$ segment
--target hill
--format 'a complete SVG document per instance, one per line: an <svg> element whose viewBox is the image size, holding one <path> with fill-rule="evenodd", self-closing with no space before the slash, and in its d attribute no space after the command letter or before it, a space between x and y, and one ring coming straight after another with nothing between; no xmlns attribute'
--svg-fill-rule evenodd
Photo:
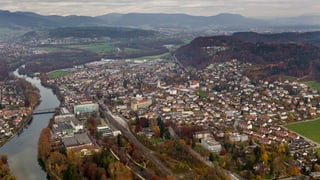
<svg viewBox="0 0 320 180"><path fill-rule="evenodd" d="M296 32L287 32L275 34L261 34L253 32L244 32L234 33L233 36L242 40L254 43L262 42L267 43L306 43L315 45L319 46L320 44L320 31L315 31L317 32L306 32L302 33Z"/></svg>
<svg viewBox="0 0 320 180"><path fill-rule="evenodd" d="M133 13L127 14L108 14L101 16L96 17L106 22L106 24L112 25L129 26L147 27L152 28L166 28L191 29L197 27L197 29L210 28L216 29L219 28L244 28L260 26L262 25L264 21L245 17L237 14L233 14L225 13L214 16L193 16L185 14L155 14Z"/></svg>
<svg viewBox="0 0 320 180"><path fill-rule="evenodd" d="M146 37L155 35L155 32L150 30L145 30L129 28L113 27L67 27L63 28L59 28L55 29L49 31L49 37L52 38L64 38L68 37L81 38L96 38L100 37L121 38L129 38Z"/></svg>
<svg viewBox="0 0 320 180"><path fill-rule="evenodd" d="M238 14L224 13L212 16L195 16L184 14L143 13L131 13L125 14L113 13L95 17L85 16L61 16L55 15L47 16L29 12L19 12L1 11L0 9L0 28L30 28L34 29L45 28L70 27L89 26L113 26L130 27L162 30L169 31L167 30L192 31L213 31L217 30L234 31L263 30L270 29L268 30L286 31L313 29L320 29L320 25L319 16L301 16L297 17L273 19L269 20L246 17Z"/></svg>
<svg viewBox="0 0 320 180"><path fill-rule="evenodd" d="M103 25L104 22L100 20L97 18L85 16L45 16L30 12L19 12L1 11L0 9L0 27L3 28L32 28L34 29L39 28L62 27L82 26L86 26Z"/></svg>
<svg viewBox="0 0 320 180"><path fill-rule="evenodd" d="M250 34L248 41L245 41L244 34L236 34L232 36L201 37L194 39L191 43L180 48L175 53L176 58L185 66L192 66L200 69L206 67L209 63L216 62L225 61L233 59L237 59L244 62L248 62L254 64L253 68L248 70L247 75L255 79L281 77L282 75L291 76L302 78L305 80L319 80L320 68L320 48L311 44L303 43L309 39L307 38L304 41L302 37L307 37L311 34L294 35L294 36L298 43L293 42L287 43L288 39L279 34L269 35ZM314 33L314 35L318 35L320 33Z"/></svg>

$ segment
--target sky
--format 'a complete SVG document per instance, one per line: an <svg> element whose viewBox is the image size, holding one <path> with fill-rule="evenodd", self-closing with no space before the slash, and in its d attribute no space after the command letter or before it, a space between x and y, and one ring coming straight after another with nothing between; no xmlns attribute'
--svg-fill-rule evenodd
<svg viewBox="0 0 320 180"><path fill-rule="evenodd" d="M319 14L320 6L320 0L0 0L0 10L19 11L26 11L38 13L44 15L77 15L96 16L111 13L128 13L132 12L145 13L183 13L192 15L207 16L215 15L221 13L234 13L243 15L249 17L267 17L290 16L294 16L315 14Z"/></svg>

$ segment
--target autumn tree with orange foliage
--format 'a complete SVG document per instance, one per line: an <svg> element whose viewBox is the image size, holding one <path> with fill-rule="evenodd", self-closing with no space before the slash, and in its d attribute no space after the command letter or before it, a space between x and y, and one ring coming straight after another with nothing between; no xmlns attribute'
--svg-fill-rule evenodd
<svg viewBox="0 0 320 180"><path fill-rule="evenodd" d="M43 129L42 129L38 142L38 159L39 159L44 163L45 163L50 154L51 150L52 150L50 142L51 136L50 128L45 128Z"/></svg>
<svg viewBox="0 0 320 180"><path fill-rule="evenodd" d="M10 180L16 180L16 178L11 174L8 162L8 158L7 155L1 155L0 162L0 179L3 180L1 179Z"/></svg>

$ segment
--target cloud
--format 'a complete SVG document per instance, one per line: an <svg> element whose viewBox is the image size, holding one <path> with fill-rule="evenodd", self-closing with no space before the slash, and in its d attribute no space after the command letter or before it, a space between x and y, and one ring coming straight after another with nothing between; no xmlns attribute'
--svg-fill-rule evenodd
<svg viewBox="0 0 320 180"><path fill-rule="evenodd" d="M59 15L87 15L94 16L103 14L116 12L119 13L138 12L151 13L185 13L195 15L213 15L224 12L237 13L247 16L289 16L305 14L317 14L320 6L320 1L312 0L230 0L162 0L90 0L92 1L84 0L1 0L0 5L1 9L16 11L30 11L48 15L58 14Z"/></svg>

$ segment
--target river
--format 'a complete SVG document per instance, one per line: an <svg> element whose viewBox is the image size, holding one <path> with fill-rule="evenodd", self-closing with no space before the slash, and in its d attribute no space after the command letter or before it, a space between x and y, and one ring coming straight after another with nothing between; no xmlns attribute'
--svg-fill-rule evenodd
<svg viewBox="0 0 320 180"><path fill-rule="evenodd" d="M10 168L13 174L20 180L43 180L47 179L47 174L40 166L37 159L37 145L39 136L42 129L47 126L50 119L53 115L53 113L48 114L34 115L33 119L29 125L23 129L23 132L13 138L3 146L0 149L0 154L7 154L8 156ZM52 91L52 90L41 85L40 80L36 78L32 78L20 75L19 75L17 70L13 72L17 76L25 79L31 83L35 86L40 90L41 99L41 103L35 109L48 109L57 107L60 103L56 96Z"/></svg>

